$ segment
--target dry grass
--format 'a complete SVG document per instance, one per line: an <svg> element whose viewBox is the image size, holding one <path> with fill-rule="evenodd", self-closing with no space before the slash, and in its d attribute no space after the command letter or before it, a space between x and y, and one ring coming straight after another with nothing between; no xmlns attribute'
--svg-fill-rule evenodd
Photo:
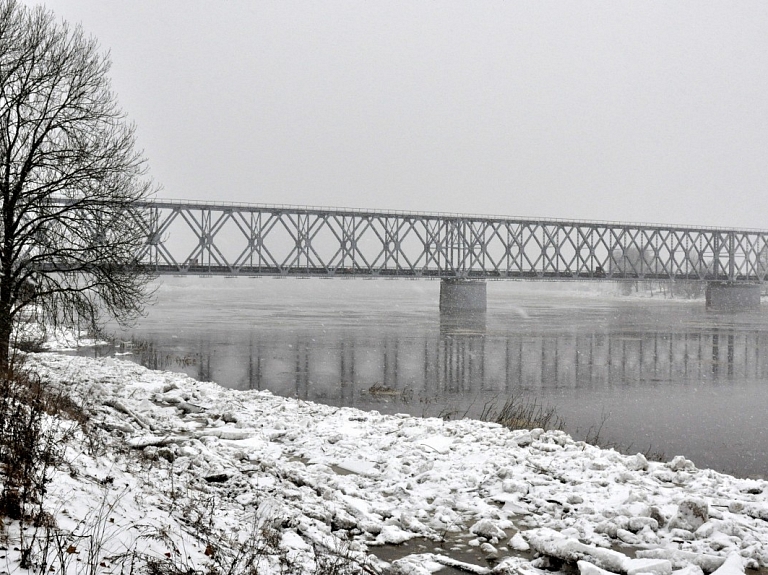
<svg viewBox="0 0 768 575"><path fill-rule="evenodd" d="M531 399L519 396L512 396L505 399L504 403L500 405L497 400L490 401L485 404L479 418L480 420L498 423L511 430L541 428L545 430L564 428L564 421L556 414L556 408L544 406L535 399Z"/></svg>

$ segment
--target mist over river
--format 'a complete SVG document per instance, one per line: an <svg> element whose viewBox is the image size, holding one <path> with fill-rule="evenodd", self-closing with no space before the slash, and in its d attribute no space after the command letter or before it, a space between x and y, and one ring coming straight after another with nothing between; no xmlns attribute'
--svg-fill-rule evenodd
<svg viewBox="0 0 768 575"><path fill-rule="evenodd" d="M439 281L169 277L159 281L153 304L133 328L116 334L122 344L80 351L90 355L118 354L152 368L173 370L236 389L267 389L279 395L382 412L455 417L479 415L490 401L502 405L508 396L525 397L556 409L567 431L579 439L600 429L600 439L629 451L660 451L668 458L681 453L700 466L745 476L768 476L768 310L733 314L706 312L703 301L669 300L662 297L621 297L615 284L488 282L488 312L483 316L445 318L438 311Z"/></svg>

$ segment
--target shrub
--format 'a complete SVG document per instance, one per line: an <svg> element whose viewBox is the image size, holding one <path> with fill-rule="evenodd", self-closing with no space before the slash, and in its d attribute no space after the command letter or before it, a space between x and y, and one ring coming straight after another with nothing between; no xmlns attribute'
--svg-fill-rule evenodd
<svg viewBox="0 0 768 575"><path fill-rule="evenodd" d="M0 515L15 520L31 519L35 521L42 516L42 505L53 466L60 462L62 454L63 439L79 425L86 425L88 416L63 393L49 391L37 375L24 370L17 364L0 371L0 478L2 485L0 492ZM62 420L70 420L74 425L68 425Z"/></svg>

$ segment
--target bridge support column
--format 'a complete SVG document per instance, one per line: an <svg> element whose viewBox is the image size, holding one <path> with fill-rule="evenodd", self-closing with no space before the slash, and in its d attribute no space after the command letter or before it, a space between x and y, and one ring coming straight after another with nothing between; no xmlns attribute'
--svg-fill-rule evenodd
<svg viewBox="0 0 768 575"><path fill-rule="evenodd" d="M739 284L727 282L708 282L706 288L706 306L708 310L719 311L754 311L760 309L760 300L761 286L756 284Z"/></svg>
<svg viewBox="0 0 768 575"><path fill-rule="evenodd" d="M439 307L441 312L445 313L466 312L485 312L487 305L486 282L481 280L453 279L442 279L440 287L440 302Z"/></svg>

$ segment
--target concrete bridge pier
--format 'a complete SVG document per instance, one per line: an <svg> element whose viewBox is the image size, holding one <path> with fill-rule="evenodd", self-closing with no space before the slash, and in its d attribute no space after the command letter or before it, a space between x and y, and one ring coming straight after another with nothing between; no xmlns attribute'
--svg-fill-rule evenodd
<svg viewBox="0 0 768 575"><path fill-rule="evenodd" d="M757 284L740 284L728 282L708 282L706 288L706 306L708 310L719 311L756 311L760 309L760 300L761 286Z"/></svg>
<svg viewBox="0 0 768 575"><path fill-rule="evenodd" d="M487 307L486 282L482 280L457 279L451 278L441 280L440 291L440 301L439 308L442 313L474 313L485 312Z"/></svg>

